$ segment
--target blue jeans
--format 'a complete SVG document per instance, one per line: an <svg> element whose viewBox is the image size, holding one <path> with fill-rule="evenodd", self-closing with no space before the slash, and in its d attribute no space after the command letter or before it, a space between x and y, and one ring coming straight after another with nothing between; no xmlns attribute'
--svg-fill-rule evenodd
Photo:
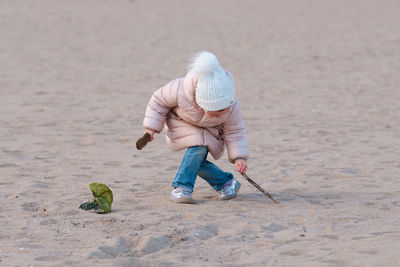
<svg viewBox="0 0 400 267"><path fill-rule="evenodd" d="M206 160L208 152L207 146L194 146L188 148L184 156L180 166L171 187L181 187L183 186L189 188L193 191L193 189L197 176L198 175L206 181L217 191L221 190L224 184L230 180L234 178L232 173L225 172L218 167L214 164Z"/></svg>

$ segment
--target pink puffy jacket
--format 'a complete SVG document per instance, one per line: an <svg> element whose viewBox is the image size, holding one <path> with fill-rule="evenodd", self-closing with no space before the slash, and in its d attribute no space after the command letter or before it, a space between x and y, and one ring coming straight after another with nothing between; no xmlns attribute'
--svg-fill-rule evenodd
<svg viewBox="0 0 400 267"><path fill-rule="evenodd" d="M207 146L209 151L215 159L219 159L223 155L224 149L226 143L230 163L239 158L248 160L248 145L245 125L243 120L239 103L237 100L230 108L229 112L225 113L221 118L210 118L206 117L204 112L197 104L195 100L195 90L197 83L197 76L193 75L189 73L185 78L180 78L173 80L163 87L154 92L147 106L143 126L158 133L161 132L165 122L166 128L166 140L169 147L174 150L179 150L194 146Z"/></svg>

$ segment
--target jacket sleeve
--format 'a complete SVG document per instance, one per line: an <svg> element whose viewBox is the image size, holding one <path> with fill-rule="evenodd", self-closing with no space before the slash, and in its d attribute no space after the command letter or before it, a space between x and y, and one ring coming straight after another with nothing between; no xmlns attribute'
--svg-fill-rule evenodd
<svg viewBox="0 0 400 267"><path fill-rule="evenodd" d="M238 100L234 105L233 110L226 122L223 124L224 136L227 148L229 161L234 163L235 160L240 158L246 160L249 158L248 145L248 141L246 133L246 127L242 117L241 109Z"/></svg>
<svg viewBox="0 0 400 267"><path fill-rule="evenodd" d="M178 106L178 93L182 82L180 78L175 80L173 80L166 85L155 91L152 96L147 106L143 123L144 128L153 130L158 133L162 131L167 115L172 108Z"/></svg>

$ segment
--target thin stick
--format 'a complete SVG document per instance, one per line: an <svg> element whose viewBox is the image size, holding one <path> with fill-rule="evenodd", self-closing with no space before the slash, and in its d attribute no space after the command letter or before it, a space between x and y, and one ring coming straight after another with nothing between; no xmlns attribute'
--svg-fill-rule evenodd
<svg viewBox="0 0 400 267"><path fill-rule="evenodd" d="M140 150L145 147L150 140L150 135L149 133L145 133L142 137L137 140L136 145L137 150Z"/></svg>
<svg viewBox="0 0 400 267"><path fill-rule="evenodd" d="M274 202L274 203L279 204L281 203L279 202L272 197L272 195L267 192L260 186L256 183L244 173L245 174L242 174L246 180L250 183L260 191Z"/></svg>

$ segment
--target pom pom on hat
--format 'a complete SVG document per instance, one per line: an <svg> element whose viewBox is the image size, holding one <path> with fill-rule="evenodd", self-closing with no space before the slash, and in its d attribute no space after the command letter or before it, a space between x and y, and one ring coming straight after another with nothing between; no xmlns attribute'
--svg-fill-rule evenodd
<svg viewBox="0 0 400 267"><path fill-rule="evenodd" d="M217 59L214 54L211 53L206 51L202 51L202 52L197 53L194 57L191 64L189 65L189 69L195 73L199 78L203 78L211 73L216 70L220 67Z"/></svg>
<svg viewBox="0 0 400 267"><path fill-rule="evenodd" d="M196 54L189 67L189 71L198 77L198 81L196 89L196 103L202 108L207 111L216 111L224 109L232 105L235 101L235 92L232 80L228 73L220 66L218 61L214 54L204 51Z"/></svg>

